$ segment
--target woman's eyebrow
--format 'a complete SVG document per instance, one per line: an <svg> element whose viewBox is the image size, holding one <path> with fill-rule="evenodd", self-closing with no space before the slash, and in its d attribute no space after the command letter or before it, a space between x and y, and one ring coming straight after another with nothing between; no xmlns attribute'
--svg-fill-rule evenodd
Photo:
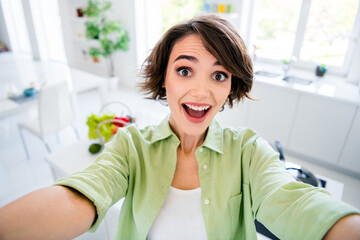
<svg viewBox="0 0 360 240"><path fill-rule="evenodd" d="M188 55L180 55L173 61L175 62L181 59L185 59L191 61L197 62L198 60L196 57ZM214 64L214 66L218 65L222 66L220 62L218 61L217 60Z"/></svg>
<svg viewBox="0 0 360 240"><path fill-rule="evenodd" d="M184 59L191 61L197 62L198 60L196 57L188 55L180 55L173 61L175 62L179 60Z"/></svg>

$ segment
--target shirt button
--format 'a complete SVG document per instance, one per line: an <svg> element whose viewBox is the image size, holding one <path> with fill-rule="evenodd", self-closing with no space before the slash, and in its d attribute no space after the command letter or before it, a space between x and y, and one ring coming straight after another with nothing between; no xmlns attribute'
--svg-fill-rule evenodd
<svg viewBox="0 0 360 240"><path fill-rule="evenodd" d="M204 171L205 170L209 167L205 164L203 166Z"/></svg>
<svg viewBox="0 0 360 240"><path fill-rule="evenodd" d="M210 201L207 199L205 199L204 202L205 205L209 205Z"/></svg>
<svg viewBox="0 0 360 240"><path fill-rule="evenodd" d="M202 147L198 150L201 152L203 152L203 148Z"/></svg>

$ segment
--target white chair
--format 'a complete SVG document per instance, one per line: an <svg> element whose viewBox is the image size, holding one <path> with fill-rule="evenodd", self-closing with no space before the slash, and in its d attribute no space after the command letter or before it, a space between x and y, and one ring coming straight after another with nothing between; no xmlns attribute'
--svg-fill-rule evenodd
<svg viewBox="0 0 360 240"><path fill-rule="evenodd" d="M38 109L39 115L37 119L25 121L18 124L20 134L25 151L28 159L29 159L29 154L28 150L23 134L22 130L26 129L33 134L37 136L42 140L46 147L48 152L51 152L50 148L46 142L45 143L44 137L49 135L56 134L61 130L69 126L72 126L77 138L79 139L79 135L76 129L72 124L75 117L75 113L73 107L71 95L68 89L67 82L63 81L53 84L44 86L40 89L38 99Z"/></svg>

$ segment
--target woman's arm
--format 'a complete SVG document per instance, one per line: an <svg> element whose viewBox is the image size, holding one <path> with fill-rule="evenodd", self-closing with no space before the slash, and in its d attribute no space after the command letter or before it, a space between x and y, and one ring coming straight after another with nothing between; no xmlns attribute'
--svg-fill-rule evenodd
<svg viewBox="0 0 360 240"><path fill-rule="evenodd" d="M341 239L352 240L352 239L356 240L360 239L360 215L357 215L354 214L343 217L327 232L323 239L326 240L333 240Z"/></svg>
<svg viewBox="0 0 360 240"><path fill-rule="evenodd" d="M66 187L58 186L53 186L35 191L24 196L5 206L0 209L0 239L70 239L87 231L93 222L96 215L96 209L92 202L75 190Z"/></svg>
<svg viewBox="0 0 360 240"><path fill-rule="evenodd" d="M350 205L335 199L323 188L316 188L306 184L294 181L293 177L285 170L277 155L263 139L259 138L254 143L250 151L244 152L244 162L247 158L251 159L249 166L249 177L251 189L252 201L252 208L258 221L263 224L280 239L322 239L332 226L339 228L335 223L346 216L350 214L359 214L359 210ZM246 157L247 152L252 155ZM346 228L340 227L341 231ZM345 226L350 226L348 222ZM354 227L357 223L352 223ZM335 234L338 231L334 230Z"/></svg>

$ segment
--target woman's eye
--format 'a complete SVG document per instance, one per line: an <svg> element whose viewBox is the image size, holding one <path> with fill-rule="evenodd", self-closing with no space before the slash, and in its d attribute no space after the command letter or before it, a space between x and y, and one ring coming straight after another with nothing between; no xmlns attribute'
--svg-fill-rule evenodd
<svg viewBox="0 0 360 240"><path fill-rule="evenodd" d="M192 76L191 75L191 71L189 69L185 68L181 68L177 70L180 75L184 77Z"/></svg>
<svg viewBox="0 0 360 240"><path fill-rule="evenodd" d="M219 72L217 73L215 73L213 77L214 80L219 81L223 81L227 79L228 78L227 74Z"/></svg>

